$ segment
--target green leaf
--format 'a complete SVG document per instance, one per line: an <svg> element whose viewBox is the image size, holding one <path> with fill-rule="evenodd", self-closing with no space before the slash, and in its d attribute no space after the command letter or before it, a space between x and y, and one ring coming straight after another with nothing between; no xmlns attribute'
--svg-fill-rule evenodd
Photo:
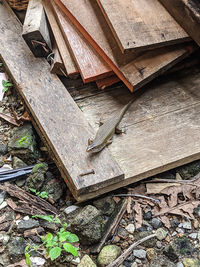
<svg viewBox="0 0 200 267"><path fill-rule="evenodd" d="M36 189L32 188L29 188L29 191L35 193L37 192Z"/></svg>
<svg viewBox="0 0 200 267"><path fill-rule="evenodd" d="M77 235L73 234L70 233L67 237L66 241L71 242L69 243L74 243L79 241L79 239Z"/></svg>
<svg viewBox="0 0 200 267"><path fill-rule="evenodd" d="M68 243L65 243L64 245L63 243L63 247L66 252L70 253L74 256L78 257L78 251L77 253L78 248L76 248L72 245Z"/></svg>
<svg viewBox="0 0 200 267"><path fill-rule="evenodd" d="M62 233L58 233L59 235L59 241L62 242L67 241L67 238L69 234L69 232L64 232Z"/></svg>
<svg viewBox="0 0 200 267"><path fill-rule="evenodd" d="M25 253L26 263L28 266L31 266L30 255L31 254Z"/></svg>
<svg viewBox="0 0 200 267"><path fill-rule="evenodd" d="M35 215L31 217L34 218L39 218L45 220L49 222L54 222L53 216L51 215Z"/></svg>
<svg viewBox="0 0 200 267"><path fill-rule="evenodd" d="M49 241L53 239L53 235L50 233L48 233L45 238L46 241Z"/></svg>
<svg viewBox="0 0 200 267"><path fill-rule="evenodd" d="M62 249L59 247L56 247L52 248L49 252L50 259L53 261L54 260L60 256L61 254Z"/></svg>
<svg viewBox="0 0 200 267"><path fill-rule="evenodd" d="M54 221L54 223L59 224L61 224L61 220L59 218L55 218Z"/></svg>
<svg viewBox="0 0 200 267"><path fill-rule="evenodd" d="M43 192L39 193L39 197L46 199L49 197L48 194L49 193L45 191L41 191Z"/></svg>

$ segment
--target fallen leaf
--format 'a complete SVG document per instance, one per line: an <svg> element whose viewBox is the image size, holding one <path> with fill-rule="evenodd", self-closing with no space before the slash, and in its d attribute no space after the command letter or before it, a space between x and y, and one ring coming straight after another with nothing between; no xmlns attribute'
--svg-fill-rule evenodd
<svg viewBox="0 0 200 267"><path fill-rule="evenodd" d="M168 188L172 186L177 186L180 184L172 183L147 183L146 186L146 190L147 188L146 194L160 194L163 190Z"/></svg>
<svg viewBox="0 0 200 267"><path fill-rule="evenodd" d="M18 126L19 128L20 124L20 123L17 122L14 118L9 115L1 113L0 114L0 118L4 119L6 121L15 126Z"/></svg>
<svg viewBox="0 0 200 267"><path fill-rule="evenodd" d="M143 220L142 217L142 209L140 205L137 201L135 201L134 210L136 214L135 215L135 221L136 221L135 223L136 229L140 228L142 225Z"/></svg>
<svg viewBox="0 0 200 267"><path fill-rule="evenodd" d="M6 267L28 267L27 263L26 265L26 260L24 259L16 263L12 264Z"/></svg>
<svg viewBox="0 0 200 267"><path fill-rule="evenodd" d="M165 227L169 229L171 227L169 218L166 216L160 216L160 220L161 220Z"/></svg>
<svg viewBox="0 0 200 267"><path fill-rule="evenodd" d="M146 188L145 184L141 184L133 188L128 188L128 193L137 194L141 195L145 195L146 189Z"/></svg>

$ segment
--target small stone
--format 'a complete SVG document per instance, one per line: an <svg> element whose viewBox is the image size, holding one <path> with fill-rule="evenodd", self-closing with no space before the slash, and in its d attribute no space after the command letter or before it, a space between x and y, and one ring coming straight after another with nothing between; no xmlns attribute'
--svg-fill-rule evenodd
<svg viewBox="0 0 200 267"><path fill-rule="evenodd" d="M127 239L128 235L127 231L122 227L119 227L118 232L118 236L122 239Z"/></svg>
<svg viewBox="0 0 200 267"><path fill-rule="evenodd" d="M65 209L64 211L67 215L80 208L81 207L79 207L75 205L72 205L66 208Z"/></svg>
<svg viewBox="0 0 200 267"><path fill-rule="evenodd" d="M138 266L137 262L133 262L131 266L132 267L137 267Z"/></svg>
<svg viewBox="0 0 200 267"><path fill-rule="evenodd" d="M142 239L152 234L152 233L148 231L143 231L145 232L136 232L134 233L135 241L141 240ZM143 242L142 246L146 247L147 248L154 248L156 244L156 237L154 238L152 238L144 242Z"/></svg>
<svg viewBox="0 0 200 267"><path fill-rule="evenodd" d="M177 232L175 231L170 235L173 237L177 235Z"/></svg>
<svg viewBox="0 0 200 267"><path fill-rule="evenodd" d="M170 261L165 257L162 255L159 256L155 258L150 262L149 267L176 267L176 264Z"/></svg>
<svg viewBox="0 0 200 267"><path fill-rule="evenodd" d="M185 230L180 228L178 228L177 231L178 233L183 234L185 233Z"/></svg>
<svg viewBox="0 0 200 267"><path fill-rule="evenodd" d="M38 257L30 257L30 260L32 265L30 266L34 265L35 266L44 266L45 262L46 262L44 258Z"/></svg>
<svg viewBox="0 0 200 267"><path fill-rule="evenodd" d="M196 259L192 258L185 258L183 261L184 267L199 267L200 265L200 261Z"/></svg>
<svg viewBox="0 0 200 267"><path fill-rule="evenodd" d="M1 143L0 146L0 155L4 155L3 156L7 154L8 152L8 145L3 143Z"/></svg>
<svg viewBox="0 0 200 267"><path fill-rule="evenodd" d="M147 252L145 250L141 249L137 250L134 250L133 253L134 256L140 259L145 259L147 254Z"/></svg>
<svg viewBox="0 0 200 267"><path fill-rule="evenodd" d="M191 221L186 221L182 223L182 227L185 229L190 230L192 229L192 226Z"/></svg>
<svg viewBox="0 0 200 267"><path fill-rule="evenodd" d="M152 225L154 229L158 229L158 228L162 227L162 221L161 220L157 218L153 218L151 222L151 226Z"/></svg>
<svg viewBox="0 0 200 267"><path fill-rule="evenodd" d="M179 224L179 221L176 219L172 219L171 221L170 219L170 224L172 228L176 228Z"/></svg>
<svg viewBox="0 0 200 267"><path fill-rule="evenodd" d="M123 241L125 242L121 243L121 247L123 250L129 247L129 242L127 241Z"/></svg>
<svg viewBox="0 0 200 267"><path fill-rule="evenodd" d="M2 244L4 246L7 244L10 238L10 236L3 232L1 232L0 235L0 244Z"/></svg>
<svg viewBox="0 0 200 267"><path fill-rule="evenodd" d="M78 267L97 267L97 266L88 255L85 255L81 260L79 264L78 263Z"/></svg>
<svg viewBox="0 0 200 267"><path fill-rule="evenodd" d="M160 249L162 248L162 243L159 241L157 241L156 244L157 248Z"/></svg>
<svg viewBox="0 0 200 267"><path fill-rule="evenodd" d="M24 256L24 251L27 243L26 242L22 237L12 237L7 245L8 255L9 255L12 262L16 262L17 260L23 256Z"/></svg>
<svg viewBox="0 0 200 267"><path fill-rule="evenodd" d="M156 253L154 249L155 248L149 248L148 250L147 248L146 254L147 252L146 256L149 261L150 261L154 258L156 257Z"/></svg>
<svg viewBox="0 0 200 267"><path fill-rule="evenodd" d="M177 265L177 267L184 267L183 263L182 262L178 262Z"/></svg>
<svg viewBox="0 0 200 267"><path fill-rule="evenodd" d="M198 235L198 233L192 233L188 235L190 236L189 237L192 239L196 239Z"/></svg>
<svg viewBox="0 0 200 267"><path fill-rule="evenodd" d="M134 224L128 224L125 229L126 229L127 232L131 234L133 234L135 230L135 228Z"/></svg>
<svg viewBox="0 0 200 267"><path fill-rule="evenodd" d="M74 259L70 262L73 263L75 265L81 264L80 263L80 258L78 257Z"/></svg>
<svg viewBox="0 0 200 267"><path fill-rule="evenodd" d="M39 226L39 222L38 221L33 219L28 219L30 220L25 220L24 222L24 220L19 222L17 228L19 229L17 230L23 231L29 229L35 228Z"/></svg>
<svg viewBox="0 0 200 267"><path fill-rule="evenodd" d="M199 228L199 221L195 219L193 222L193 225L195 229Z"/></svg>
<svg viewBox="0 0 200 267"><path fill-rule="evenodd" d="M104 247L103 248L99 254L97 260L98 264L101 266L105 266L114 261L121 253L121 248L115 245L108 245Z"/></svg>
<svg viewBox="0 0 200 267"><path fill-rule="evenodd" d="M131 254L127 259L127 261L132 262L134 261L135 257L132 252Z"/></svg>
<svg viewBox="0 0 200 267"><path fill-rule="evenodd" d="M0 206L2 204L5 198L6 192L5 191L1 191L0 194Z"/></svg>
<svg viewBox="0 0 200 267"><path fill-rule="evenodd" d="M150 211L147 212L143 214L143 219L146 220L151 220L152 218L152 212Z"/></svg>
<svg viewBox="0 0 200 267"><path fill-rule="evenodd" d="M14 156L12 160L12 165L13 169L15 169L22 168L27 166L27 164L22 161L22 160L17 157Z"/></svg>
<svg viewBox="0 0 200 267"><path fill-rule="evenodd" d="M139 259L136 259L136 263L141 264L143 262Z"/></svg>
<svg viewBox="0 0 200 267"><path fill-rule="evenodd" d="M48 169L48 165L44 163L37 163L33 168L31 173L26 180L26 186L29 188L35 189L36 191L40 191L42 187L45 180L45 173L46 173ZM44 189L43 191L45 191Z"/></svg>
<svg viewBox="0 0 200 267"><path fill-rule="evenodd" d="M156 236L159 241L160 239L160 241L165 239L168 234L168 232L162 228L160 228L156 230Z"/></svg>
<svg viewBox="0 0 200 267"><path fill-rule="evenodd" d="M4 201L0 204L0 210L4 209L7 205L7 203L8 202Z"/></svg>
<svg viewBox="0 0 200 267"><path fill-rule="evenodd" d="M120 241L120 237L119 236L115 236L114 240L111 242L116 243L118 243Z"/></svg>
<svg viewBox="0 0 200 267"><path fill-rule="evenodd" d="M26 216L22 219L25 220L29 220L31 218L28 216Z"/></svg>
<svg viewBox="0 0 200 267"><path fill-rule="evenodd" d="M104 215L110 216L113 212L115 208L115 202L111 196L106 196L108 197L101 198L94 201L93 200L93 205L102 212L103 216Z"/></svg>
<svg viewBox="0 0 200 267"><path fill-rule="evenodd" d="M197 236L197 237L200 243L200 231L199 229Z"/></svg>

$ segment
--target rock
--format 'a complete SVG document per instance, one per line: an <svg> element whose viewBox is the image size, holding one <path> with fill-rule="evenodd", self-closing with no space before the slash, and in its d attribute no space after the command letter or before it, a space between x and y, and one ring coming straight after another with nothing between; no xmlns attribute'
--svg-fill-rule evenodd
<svg viewBox="0 0 200 267"><path fill-rule="evenodd" d="M138 266L137 262L133 262L131 266L132 267L137 267Z"/></svg>
<svg viewBox="0 0 200 267"><path fill-rule="evenodd" d="M128 235L128 233L123 227L119 227L118 232L118 236L122 239L127 239Z"/></svg>
<svg viewBox="0 0 200 267"><path fill-rule="evenodd" d="M154 249L155 248L149 248L148 250L147 248L146 255L147 259L150 261L154 258L156 257L156 253Z"/></svg>
<svg viewBox="0 0 200 267"><path fill-rule="evenodd" d="M111 196L106 196L108 197L101 198L94 201L93 200L93 205L102 212L103 216L104 215L110 216L113 212L115 208L115 202Z"/></svg>
<svg viewBox="0 0 200 267"><path fill-rule="evenodd" d="M194 215L196 215L198 217L200 217L200 205L198 205L198 207L194 209L194 213L193 211Z"/></svg>
<svg viewBox="0 0 200 267"><path fill-rule="evenodd" d="M135 230L135 225L133 224L128 224L125 229L126 229L127 232L131 234L133 234Z"/></svg>
<svg viewBox="0 0 200 267"><path fill-rule="evenodd" d="M102 226L103 218L100 211L95 208L95 207L91 205L87 205L73 218L71 222L71 226L72 232L76 233L79 237L80 241L84 244L92 244L97 243L100 239L101 238Z"/></svg>
<svg viewBox="0 0 200 267"><path fill-rule="evenodd" d="M14 128L12 135L8 143L8 150L12 156L16 156L22 160L27 164L34 164L40 155L36 146L36 138L31 124L29 123L28 123L18 128Z"/></svg>
<svg viewBox="0 0 200 267"><path fill-rule="evenodd" d="M177 265L177 267L184 267L183 263L182 262L178 262Z"/></svg>
<svg viewBox="0 0 200 267"><path fill-rule="evenodd" d="M18 230L22 231L30 229L39 227L39 223L38 221L33 219L28 219L30 220L24 220L19 222L17 226Z"/></svg>
<svg viewBox="0 0 200 267"><path fill-rule="evenodd" d="M145 259L146 257L147 252L145 250L141 249L137 250L134 250L133 253L134 256L140 259Z"/></svg>
<svg viewBox="0 0 200 267"><path fill-rule="evenodd" d="M156 240L157 242L156 238L152 238L148 240L144 242L143 242L142 246L143 246L147 248L154 248L156 244ZM151 235L151 232L147 231L142 231L144 232L136 232L134 236L135 237L135 241L137 241L141 239L150 235Z"/></svg>
<svg viewBox="0 0 200 267"><path fill-rule="evenodd" d="M4 155L3 156L7 154L8 152L8 144L0 143L0 155Z"/></svg>
<svg viewBox="0 0 200 267"><path fill-rule="evenodd" d="M152 218L152 212L150 211L147 212L143 214L143 219L146 220L151 220Z"/></svg>
<svg viewBox="0 0 200 267"><path fill-rule="evenodd" d="M15 156L12 158L12 165L13 169L15 169L22 168L27 166L27 164L22 161L22 160Z"/></svg>
<svg viewBox="0 0 200 267"><path fill-rule="evenodd" d="M74 205L72 205L66 208L65 209L64 211L67 215L80 208L81 207Z"/></svg>
<svg viewBox="0 0 200 267"><path fill-rule="evenodd" d="M4 191L0 191L0 206L2 204L5 198L6 194L6 192Z"/></svg>
<svg viewBox="0 0 200 267"><path fill-rule="evenodd" d="M22 257L24 257L24 251L27 244L25 240L21 237L12 237L7 245L8 255L10 256L10 260L13 262L15 262L21 258Z"/></svg>
<svg viewBox="0 0 200 267"><path fill-rule="evenodd" d="M103 266L107 266L107 265L115 260L121 253L121 248L115 245L108 245L104 247L103 248L99 254L97 260L98 264L103 267Z"/></svg>
<svg viewBox="0 0 200 267"><path fill-rule="evenodd" d="M178 259L178 252L176 248L177 247L172 246L174 245L169 245L167 246L166 246L163 252L163 254L167 257L172 261L176 262Z"/></svg>
<svg viewBox="0 0 200 267"><path fill-rule="evenodd" d="M197 161L180 167L176 169L178 170L177 171L181 176L183 180L187 179L191 179L189 178L193 177L200 172L200 161Z"/></svg>
<svg viewBox="0 0 200 267"><path fill-rule="evenodd" d="M48 165L44 163L38 163L40 164L36 164L32 170L31 174L30 174L26 180L26 187L34 189L39 192L42 187L45 179L45 174L48 169Z"/></svg>
<svg viewBox="0 0 200 267"><path fill-rule="evenodd" d="M81 260L79 264L78 263L78 267L97 267L97 266L88 255L85 255Z"/></svg>
<svg viewBox="0 0 200 267"><path fill-rule="evenodd" d="M10 238L11 237L4 232L0 232L0 245L1 245L5 246L8 242Z"/></svg>
<svg viewBox="0 0 200 267"><path fill-rule="evenodd" d="M161 255L155 258L150 262L149 267L176 267L176 264L168 260L167 258L163 257L163 255Z"/></svg>
<svg viewBox="0 0 200 267"><path fill-rule="evenodd" d="M159 241L160 239L160 241L165 239L168 234L168 231L167 231L162 228L160 228L156 230L156 236Z"/></svg>
<svg viewBox="0 0 200 267"><path fill-rule="evenodd" d="M198 235L198 233L191 233L189 236L189 238L194 239L196 239Z"/></svg>
<svg viewBox="0 0 200 267"><path fill-rule="evenodd" d="M44 265L46 261L44 258L38 257L30 257L31 265L31 267L44 266Z"/></svg>
<svg viewBox="0 0 200 267"><path fill-rule="evenodd" d="M133 262L135 258L134 254L132 252L131 254L126 260L130 262Z"/></svg>
<svg viewBox="0 0 200 267"><path fill-rule="evenodd" d="M8 202L4 201L0 204L0 210L4 209L7 205L7 203Z"/></svg>
<svg viewBox="0 0 200 267"><path fill-rule="evenodd" d="M176 228L179 224L179 223L178 219L172 219L171 221L170 219L170 224L172 228Z"/></svg>
<svg viewBox="0 0 200 267"><path fill-rule="evenodd" d="M156 242L156 247L159 249L163 248L162 247L162 243L159 241Z"/></svg>
<svg viewBox="0 0 200 267"><path fill-rule="evenodd" d="M6 267L10 265L10 259L8 254L6 253L2 253L0 256L0 267Z"/></svg>
<svg viewBox="0 0 200 267"><path fill-rule="evenodd" d="M158 229L158 228L162 227L162 221L161 220L157 218L153 218L151 222L151 226L152 225L154 229Z"/></svg>
<svg viewBox="0 0 200 267"><path fill-rule="evenodd" d="M74 258L73 258L71 262L72 264L76 265L80 264L80 258L78 257Z"/></svg>
<svg viewBox="0 0 200 267"><path fill-rule="evenodd" d="M200 260L199 260L192 258L185 258L183 261L184 267L199 267L200 265Z"/></svg>
<svg viewBox="0 0 200 267"><path fill-rule="evenodd" d="M64 185L62 180L54 179L51 180L46 182L46 180L43 186L42 187L41 191L44 191L48 193L49 197L51 197L55 203L57 201L62 197L63 193L63 189L65 188L65 185Z"/></svg>
<svg viewBox="0 0 200 267"><path fill-rule="evenodd" d="M123 262L123 263L125 267L131 267L131 262L130 262L126 260Z"/></svg>
<svg viewBox="0 0 200 267"><path fill-rule="evenodd" d="M173 237L177 235L177 232L175 231L170 235Z"/></svg>
<svg viewBox="0 0 200 267"><path fill-rule="evenodd" d="M189 230L193 229L192 228L192 226L191 221L184 221L182 224L182 228Z"/></svg>
<svg viewBox="0 0 200 267"><path fill-rule="evenodd" d="M199 228L199 222L196 218L193 222L193 225L195 229Z"/></svg>

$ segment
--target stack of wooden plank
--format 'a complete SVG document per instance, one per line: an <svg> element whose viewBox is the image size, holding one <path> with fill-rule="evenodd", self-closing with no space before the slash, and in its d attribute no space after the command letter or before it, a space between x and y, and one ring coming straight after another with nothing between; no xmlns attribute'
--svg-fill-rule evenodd
<svg viewBox="0 0 200 267"><path fill-rule="evenodd" d="M77 1L71 0L47 0L41 1L30 0L25 22L23 36L27 42L27 25L30 27L30 19L35 12L35 8L33 3L38 2L41 10L43 4L54 39L53 47L54 59L51 70L55 74L66 75L72 78L76 78L79 72L84 83L95 81L98 87L102 89L117 82L121 81L128 87L131 92L139 88L183 59L197 48L186 32L168 12L162 4L168 7L174 6L173 1L155 0L81 0ZM46 37L46 47L49 48L48 42L47 31L45 30L45 37L40 40L35 40L43 43ZM44 28L44 20L37 19L40 23L40 28Z"/></svg>

